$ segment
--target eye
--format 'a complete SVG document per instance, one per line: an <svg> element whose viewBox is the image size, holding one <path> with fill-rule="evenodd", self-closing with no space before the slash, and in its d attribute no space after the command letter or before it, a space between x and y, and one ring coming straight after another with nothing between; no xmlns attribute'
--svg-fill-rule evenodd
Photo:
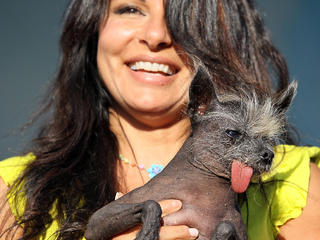
<svg viewBox="0 0 320 240"><path fill-rule="evenodd" d="M141 9L135 6L122 6L120 7L119 7L114 11L115 13L120 15L125 14L129 14L129 15L133 14L137 14L144 15L144 14L141 10Z"/></svg>
<svg viewBox="0 0 320 240"><path fill-rule="evenodd" d="M237 138L241 136L241 133L239 131L235 130L227 129L226 132L227 135L232 138Z"/></svg>

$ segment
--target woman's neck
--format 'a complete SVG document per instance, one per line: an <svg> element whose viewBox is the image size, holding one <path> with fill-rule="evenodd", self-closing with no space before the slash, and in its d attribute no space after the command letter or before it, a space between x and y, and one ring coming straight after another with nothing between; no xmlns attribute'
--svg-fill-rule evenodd
<svg viewBox="0 0 320 240"><path fill-rule="evenodd" d="M190 134L191 127L189 119L187 116L181 114L173 121L169 124L159 127L152 127L137 123L134 119L118 113L118 112L110 108L110 127L117 137L119 144L119 150L121 154L132 161L148 166L154 163L163 165L164 167L172 159L179 150L184 142Z"/></svg>

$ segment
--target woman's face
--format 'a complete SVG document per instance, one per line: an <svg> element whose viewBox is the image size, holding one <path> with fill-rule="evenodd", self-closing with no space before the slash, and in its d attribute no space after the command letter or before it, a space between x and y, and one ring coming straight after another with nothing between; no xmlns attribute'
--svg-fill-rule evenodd
<svg viewBox="0 0 320 240"><path fill-rule="evenodd" d="M178 113L188 100L188 91L192 76L190 69L183 63L181 53L179 56L174 47L166 26L164 16L164 0L111 0L106 21L101 25L98 43L97 62L100 74L106 86L122 110L138 120L146 122L157 120L162 121L172 121L172 117L178 116Z"/></svg>

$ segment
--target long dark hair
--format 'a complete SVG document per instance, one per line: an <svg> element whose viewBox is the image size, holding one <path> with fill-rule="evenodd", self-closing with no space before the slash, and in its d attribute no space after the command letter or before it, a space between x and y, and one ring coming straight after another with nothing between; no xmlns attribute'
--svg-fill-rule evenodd
<svg viewBox="0 0 320 240"><path fill-rule="evenodd" d="M206 66L212 76L214 81L220 88L230 90L235 86L239 84L239 78L257 86L265 91L270 92L273 90L280 91L288 85L289 77L287 65L284 59L272 43L263 23L262 19L255 7L253 0L199 0L197 1L185 0L179 1L167 1L166 10L167 23L173 39L180 45L191 58L194 56L202 61Z"/></svg>
<svg viewBox="0 0 320 240"><path fill-rule="evenodd" d="M109 128L108 108L112 103L112 99L102 82L98 73L96 60L98 33L99 27L104 18L109 4L109 0L72 0L67 11L60 42L62 57L58 74L48 94L47 101L40 114L48 113L51 117L44 123L31 149L37 160L30 163L22 175L11 188L17 199L21 190L27 197L25 211L21 217L17 219L17 224L23 224L23 239L33 239L42 235L47 225L54 221L48 211L54 206L58 212L57 219L60 225L57 239L76 239L82 237L88 218L93 212L114 199L117 186L115 171L118 149L116 138ZM288 72L286 64L282 57L270 42L261 19L255 8L252 0L175 0L166 2L166 20L173 39L191 58L198 58L207 66L217 86L222 89L232 89L239 81L235 74L251 75L250 81L266 91L273 89L280 92L288 83ZM205 89L198 94L206 95Z"/></svg>

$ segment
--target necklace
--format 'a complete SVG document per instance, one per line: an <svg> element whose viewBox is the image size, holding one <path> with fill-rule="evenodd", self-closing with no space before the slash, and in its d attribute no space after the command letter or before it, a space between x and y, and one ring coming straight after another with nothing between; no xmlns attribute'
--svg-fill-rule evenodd
<svg viewBox="0 0 320 240"><path fill-rule="evenodd" d="M144 165L142 164L138 164L134 162L132 162L126 158L121 154L119 154L119 159L123 162L131 166L132 167L136 167L141 171L147 171L149 175L150 178L152 178L156 176L158 174L163 170L163 166L159 164L152 164L151 167L150 167L146 169Z"/></svg>

